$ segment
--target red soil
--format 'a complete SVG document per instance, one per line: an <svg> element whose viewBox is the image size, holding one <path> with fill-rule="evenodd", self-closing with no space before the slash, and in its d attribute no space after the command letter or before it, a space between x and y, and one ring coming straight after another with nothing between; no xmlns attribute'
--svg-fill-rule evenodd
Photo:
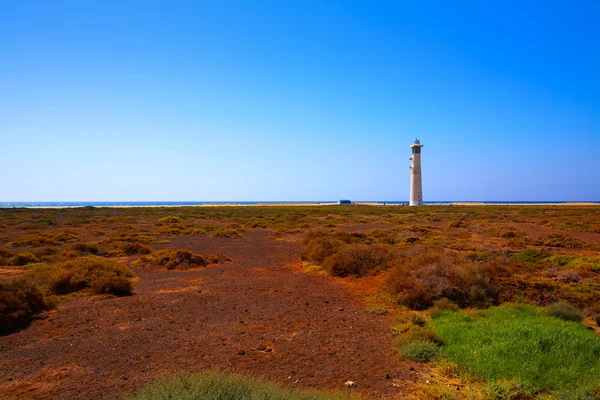
<svg viewBox="0 0 600 400"><path fill-rule="evenodd" d="M0 338L0 399L96 399L117 398L136 389L161 375L212 368L236 371L280 382L288 386L309 386L324 389L343 389L345 380L355 381L363 394L377 398L393 398L403 393L402 385L413 378L408 369L419 365L402 360L396 355L389 327L394 322L391 316L379 316L366 312L359 299L338 281L300 272L300 243L275 240L262 230L246 232L245 238L215 238L199 235L174 239L171 243L157 247L184 248L203 254L223 252L234 260L225 265L186 271L167 271L148 268L134 270L139 279L134 296L95 301L85 296L63 303L45 319L36 321L25 330ZM258 350L259 346L266 346L267 351Z"/></svg>

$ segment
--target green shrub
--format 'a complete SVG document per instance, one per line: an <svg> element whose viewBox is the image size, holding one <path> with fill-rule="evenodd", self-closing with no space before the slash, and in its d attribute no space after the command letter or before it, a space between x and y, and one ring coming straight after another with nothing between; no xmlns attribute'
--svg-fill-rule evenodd
<svg viewBox="0 0 600 400"><path fill-rule="evenodd" d="M400 347L411 342L420 341L425 341L432 342L439 346L443 345L443 340L432 331L431 330L420 327L413 326L403 333L397 337L397 343Z"/></svg>
<svg viewBox="0 0 600 400"><path fill-rule="evenodd" d="M98 294L113 294L119 296L131 294L134 283L134 275L128 267L112 260L97 256L77 257L57 264L35 264L30 271L33 278L45 284L51 293L62 295L85 290ZM125 279L129 282L129 287L124 283Z"/></svg>
<svg viewBox="0 0 600 400"><path fill-rule="evenodd" d="M28 279L10 280L0 280L0 334L4 334L9 333L27 326L35 315L48 308L45 298L37 285Z"/></svg>
<svg viewBox="0 0 600 400"><path fill-rule="evenodd" d="M164 378L142 389L139 393L125 398L125 400L327 400L358 399L358 397L347 393L324 393L309 389L286 389L277 384L271 383L258 379L252 379L238 375L213 372L202 372L191 375L185 375L172 378Z"/></svg>
<svg viewBox="0 0 600 400"><path fill-rule="evenodd" d="M567 235L563 234L558 234L554 233L556 234L552 234L541 236L534 243L539 246L557 247L564 248L579 249L585 247L585 242Z"/></svg>
<svg viewBox="0 0 600 400"><path fill-rule="evenodd" d="M552 253L546 250L527 249L513 255L513 257L517 262L528 263L538 263L543 261L552 256Z"/></svg>
<svg viewBox="0 0 600 400"><path fill-rule="evenodd" d="M403 357L412 361L421 362L425 363L433 361L441 357L441 351L439 345L433 342L426 340L417 340L410 342L406 343L400 346L400 350Z"/></svg>
<svg viewBox="0 0 600 400"><path fill-rule="evenodd" d="M549 315L559 318L566 321L570 321L579 322L583 321L584 317L583 313L576 308L569 304L561 302L550 304L547 309Z"/></svg>

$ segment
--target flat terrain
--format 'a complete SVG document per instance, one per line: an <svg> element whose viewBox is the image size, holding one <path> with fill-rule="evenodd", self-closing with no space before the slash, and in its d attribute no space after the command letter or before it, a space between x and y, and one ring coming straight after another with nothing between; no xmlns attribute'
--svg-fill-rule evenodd
<svg viewBox="0 0 600 400"><path fill-rule="evenodd" d="M236 372L277 382L287 387L309 387L357 392L369 399L424 398L431 395L429 381L447 390L468 389L456 376L445 376L432 365L402 359L396 341L405 333L432 336L429 309L435 300L448 297L469 313L474 307L523 302L540 309L559 300L582 310L588 330L599 332L591 317L600 314L600 206L451 206L412 207L316 206L30 209L0 209L0 280L15 282L26 276L34 280L53 305L25 327L0 335L0 399L118 399L163 376L210 369ZM97 294L89 288L62 291L51 285L69 264L82 261L107 261L132 271L135 284L132 295ZM416 312L424 320L415 327L405 320ZM185 264L181 256L201 258L201 265ZM40 279L39 271L57 266L52 276ZM343 386L349 379L359 386L350 390ZM433 260L439 264L421 265L419 260ZM414 287L426 288L419 294L411 293Z"/></svg>
<svg viewBox="0 0 600 400"><path fill-rule="evenodd" d="M401 360L396 354L389 329L390 319L367 312L345 286L321 276L309 275L300 271L299 242L279 241L259 229L247 232L244 238L214 238L203 235L173 240L169 245L202 253L223 252L233 259L228 265L183 271L166 271L144 268L133 268L140 280L133 296L96 301L80 297L64 303L46 319L34 322L28 329L0 338L0 398L65 399L100 399L116 397L141 385L159 375L213 368L238 371L293 385L339 389L347 379L357 382L362 392L379 397L390 397L401 392L386 375L399 380L410 379L409 368L415 364ZM264 345L266 351L256 350Z"/></svg>

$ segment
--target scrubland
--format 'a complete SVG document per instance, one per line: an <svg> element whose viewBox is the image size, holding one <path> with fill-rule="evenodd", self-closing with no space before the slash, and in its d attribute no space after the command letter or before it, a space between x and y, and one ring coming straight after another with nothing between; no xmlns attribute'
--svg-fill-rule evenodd
<svg viewBox="0 0 600 400"><path fill-rule="evenodd" d="M201 254L181 245L209 238L230 243L228 248L245 247L252 232L266 232L265 240L284 242L297 249L300 257L288 273L314 274L332 285L342 284L363 304L364 312L388 322L390 337L400 358L420 363L423 369L415 380L400 386L399 393L414 398L471 399L591 399L600 397L600 206L545 206L429 206L413 208L395 206L227 207L32 209L0 209L0 280L0 327L3 335L14 335L76 297L100 301L136 296L137 271L149 270L181 272L236 264L236 257L213 246ZM204 374L161 381L130 398L166 398L168 391L178 391L184 399L188 390L204 393L231 387L232 396L221 398L323 398L342 394L300 393L238 377ZM362 393L363 397L377 396L377 392Z"/></svg>

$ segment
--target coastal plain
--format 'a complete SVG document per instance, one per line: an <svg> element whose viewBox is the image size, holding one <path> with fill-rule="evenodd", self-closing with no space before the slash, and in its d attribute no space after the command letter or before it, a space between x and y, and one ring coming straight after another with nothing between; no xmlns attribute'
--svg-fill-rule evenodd
<svg viewBox="0 0 600 400"><path fill-rule="evenodd" d="M515 392L521 398L558 398L566 393L573 398L594 398L598 393L600 298L600 205L431 205L420 207L358 205L302 205L236 206L0 209L0 308L3 326L0 344L0 399L118 399L135 393L160 378L201 371L232 373L273 382L285 388L312 388L375 399L426 398L493 398L493 393ZM506 314L543 322L541 326L556 326L557 336L574 331L590 346L581 357L572 359L573 370L585 377L553 383L552 377L520 376L502 359L493 366L480 365L460 352L453 321L494 321ZM551 374L554 359L541 359ZM18 302L36 298L35 306ZM485 341L479 351L493 351Z"/></svg>

